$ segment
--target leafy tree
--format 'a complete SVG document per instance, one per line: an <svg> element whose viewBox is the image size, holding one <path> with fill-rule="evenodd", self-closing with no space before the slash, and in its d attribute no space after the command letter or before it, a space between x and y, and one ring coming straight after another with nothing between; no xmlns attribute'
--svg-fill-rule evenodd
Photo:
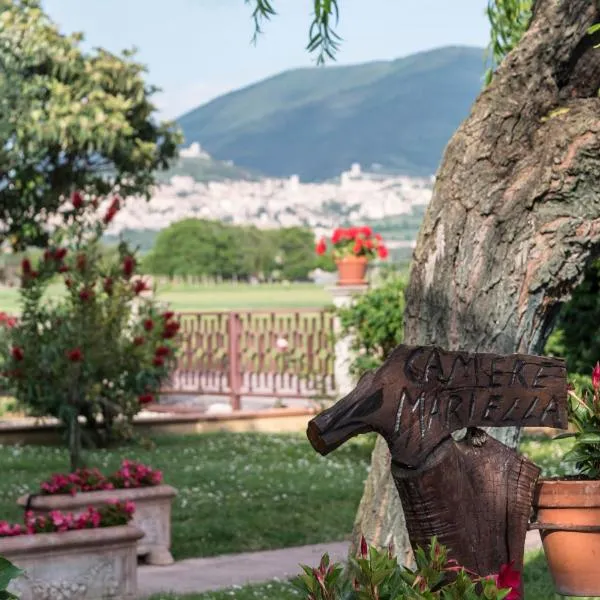
<svg viewBox="0 0 600 600"><path fill-rule="evenodd" d="M156 123L151 115L155 109L150 98L158 89L143 82L144 67L132 59L134 51L124 51L119 57L101 49L88 53L81 49L82 34L62 35L42 9L39 0L0 0L0 132L3 142L0 152L0 242L8 238L15 249L24 249L27 244L43 245L48 238L47 223L76 189L92 197L103 197L110 194L149 196L157 169L165 169L175 155L180 136L171 123Z"/></svg>
<svg viewBox="0 0 600 600"><path fill-rule="evenodd" d="M316 258L314 251L314 246L315 242L314 235L310 229L299 227L290 227L270 231L280 262L281 275L285 279L295 281L306 280L310 271L315 268Z"/></svg>

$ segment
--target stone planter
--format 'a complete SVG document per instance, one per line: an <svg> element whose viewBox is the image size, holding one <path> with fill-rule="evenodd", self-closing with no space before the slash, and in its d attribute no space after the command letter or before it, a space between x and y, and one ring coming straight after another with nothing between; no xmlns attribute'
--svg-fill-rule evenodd
<svg viewBox="0 0 600 600"><path fill-rule="evenodd" d="M46 514L54 510L77 514L85 511L90 506L97 508L112 500L117 500L121 502L134 501L136 508L131 524L143 531L144 537L138 542L137 555L144 558L147 564L156 565L169 565L174 562L170 552L171 536L171 503L177 492L169 485L157 485L159 486L88 492L81 492L73 496L68 494L32 495L29 507L35 514ZM18 499L18 504L25 508L29 497L26 495Z"/></svg>
<svg viewBox="0 0 600 600"><path fill-rule="evenodd" d="M55 533L50 533L0 538L0 554L25 571L25 576L12 581L8 589L22 600L135 600L137 596L137 567L136 544L143 534L139 529L129 525Z"/></svg>

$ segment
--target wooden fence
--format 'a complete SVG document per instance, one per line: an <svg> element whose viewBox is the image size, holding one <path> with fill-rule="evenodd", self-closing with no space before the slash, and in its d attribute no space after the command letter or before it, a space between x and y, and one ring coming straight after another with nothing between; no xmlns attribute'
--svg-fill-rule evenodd
<svg viewBox="0 0 600 600"><path fill-rule="evenodd" d="M229 395L233 409L239 409L241 396L265 396L279 398L329 397L335 395L334 358L334 314L328 311L302 310L180 313L182 323L178 364L169 384L162 392L173 394Z"/></svg>

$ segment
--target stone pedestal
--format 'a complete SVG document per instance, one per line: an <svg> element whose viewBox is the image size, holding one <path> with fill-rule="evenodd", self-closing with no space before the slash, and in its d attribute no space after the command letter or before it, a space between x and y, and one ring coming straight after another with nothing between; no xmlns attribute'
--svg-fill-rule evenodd
<svg viewBox="0 0 600 600"><path fill-rule="evenodd" d="M338 396L342 397L349 393L354 387L355 383L350 375L349 370L350 364L352 360L352 354L350 348L352 339L348 336L340 339L341 325L339 320L336 316L334 327L336 335L335 350L335 374ZM333 302L336 308L344 308L350 306L355 297L362 294L367 291L369 285L361 285L357 286L336 286L329 288L333 298Z"/></svg>

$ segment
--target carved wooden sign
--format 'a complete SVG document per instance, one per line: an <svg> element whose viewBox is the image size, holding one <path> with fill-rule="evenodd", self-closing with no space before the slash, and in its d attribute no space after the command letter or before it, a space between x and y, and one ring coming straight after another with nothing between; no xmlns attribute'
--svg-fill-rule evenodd
<svg viewBox="0 0 600 600"><path fill-rule="evenodd" d="M432 347L398 346L378 370L364 375L352 392L309 422L307 434L314 448L322 454L327 454L355 435L375 431L384 437L390 449L392 475L401 500L411 545L426 547L435 535L460 565L482 575L497 573L502 564L511 563L518 569L522 568L526 532L539 468L526 458L486 434L478 427L537 426L567 428L567 389L566 368L563 360L536 356L451 352ZM467 427L467 435L459 442L452 439L451 432Z"/></svg>
<svg viewBox="0 0 600 600"><path fill-rule="evenodd" d="M516 354L506 355L444 351L435 347L411 347L401 345L393 352L380 369L364 376L348 396L310 422L307 436L317 451L326 454L354 435L368 431L377 431L387 440L394 461L414 468L444 439L454 431L467 427L542 426L566 429L567 423L566 401L567 395L566 366L561 359Z"/></svg>

